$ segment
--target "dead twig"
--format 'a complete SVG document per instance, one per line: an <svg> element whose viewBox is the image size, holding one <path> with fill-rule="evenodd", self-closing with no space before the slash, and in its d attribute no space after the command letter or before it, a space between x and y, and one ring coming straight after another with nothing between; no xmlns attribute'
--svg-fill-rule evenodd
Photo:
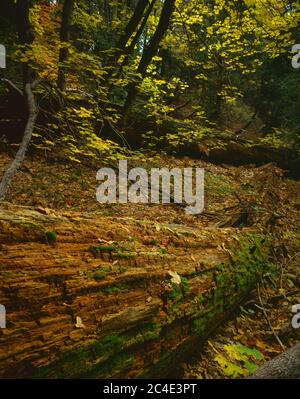
<svg viewBox="0 0 300 399"><path fill-rule="evenodd" d="M17 92L22 96L23 96L23 91L15 84L11 81L9 79L3 78L0 80L4 83L5 83L11 88Z"/></svg>
<svg viewBox="0 0 300 399"><path fill-rule="evenodd" d="M267 312L263 303L260 292L260 286L258 282L257 287L257 293L260 303L261 307L260 307L256 305L259 309L261 309L268 324L275 338L283 350L284 352L286 348L280 339L278 335L275 331L273 327L267 314Z"/></svg>

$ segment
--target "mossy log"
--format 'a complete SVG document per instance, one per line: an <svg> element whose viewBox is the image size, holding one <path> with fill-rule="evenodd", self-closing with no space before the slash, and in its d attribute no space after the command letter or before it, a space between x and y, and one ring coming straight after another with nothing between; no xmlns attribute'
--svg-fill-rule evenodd
<svg viewBox="0 0 300 399"><path fill-rule="evenodd" d="M281 168L287 171L290 176L296 178L300 178L300 158L299 151L295 148L279 148L256 141L244 139L233 135L225 134L216 135L211 138L204 138L199 144L193 143L187 150L187 154L202 158L213 163L225 164L237 166L251 164L259 166L270 163L274 163Z"/></svg>
<svg viewBox="0 0 300 399"><path fill-rule="evenodd" d="M0 330L0 377L67 378L161 377L175 373L177 365L198 348L203 340L249 292L260 278L268 262L269 248L265 240L253 235L254 231L243 228L243 233L235 228L198 230L179 225L158 225L154 222L138 221L128 218L105 217L100 214L81 214L73 212L57 212L46 209L37 209L2 203L0 207L0 303L6 306L7 328ZM238 248L235 254L228 250L233 244Z"/></svg>

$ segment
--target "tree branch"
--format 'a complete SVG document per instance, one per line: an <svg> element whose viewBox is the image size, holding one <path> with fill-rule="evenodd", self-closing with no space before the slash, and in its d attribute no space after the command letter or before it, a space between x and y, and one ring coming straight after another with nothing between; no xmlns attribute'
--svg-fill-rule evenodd
<svg viewBox="0 0 300 399"><path fill-rule="evenodd" d="M23 94L22 90L17 87L13 82L8 79L4 78L2 78L1 81L5 83L10 87L16 91L22 96L23 96Z"/></svg>

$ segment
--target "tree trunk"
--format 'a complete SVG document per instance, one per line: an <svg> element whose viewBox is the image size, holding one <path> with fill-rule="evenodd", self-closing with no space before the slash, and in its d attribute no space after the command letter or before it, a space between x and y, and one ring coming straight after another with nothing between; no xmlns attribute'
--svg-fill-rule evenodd
<svg viewBox="0 0 300 399"><path fill-rule="evenodd" d="M13 178L18 171L22 164L31 138L38 112L38 108L35 99L33 91L38 82L35 78L35 73L27 63L23 63L23 89L27 104L28 112L28 117L22 142L15 158L5 173L0 184L0 201L5 200ZM19 40L22 45L31 45L34 39L34 35L30 21L30 7L32 3L30 0L18 0L16 4L17 22L17 27Z"/></svg>
<svg viewBox="0 0 300 399"><path fill-rule="evenodd" d="M145 10L148 4L148 0L139 0L135 8L134 12L127 25L122 36L120 38L116 46L117 50L117 58L123 53L128 42L133 33L134 33L143 17L144 13Z"/></svg>
<svg viewBox="0 0 300 399"><path fill-rule="evenodd" d="M104 4L106 17L107 21L107 26L111 27L112 19L111 7L110 6L109 0L104 0Z"/></svg>
<svg viewBox="0 0 300 399"><path fill-rule="evenodd" d="M32 44L34 39L34 33L30 21L30 17L29 15L32 4L32 0L18 0L16 3L16 16L17 28L19 43L22 45L27 45L27 46ZM29 63L22 63L23 73L23 89L25 93L25 88L26 84L32 82L35 78L35 74L28 64Z"/></svg>
<svg viewBox="0 0 300 399"><path fill-rule="evenodd" d="M252 379L296 379L300 378L300 343L284 352L265 364L261 367L249 378Z"/></svg>
<svg viewBox="0 0 300 399"><path fill-rule="evenodd" d="M124 47L122 51L126 54L122 63L119 68L117 73L115 77L120 75L121 72L124 67L128 65L129 58L133 51L137 43L143 32L154 5L156 1L157 0L152 0L152 1L149 5L146 11L142 21L131 42L129 46L125 47ZM109 90L111 90L113 86L113 82L112 81L109 87ZM120 55L120 51L116 54L116 58L117 60ZM110 74L109 77L111 76Z"/></svg>
<svg viewBox="0 0 300 399"><path fill-rule="evenodd" d="M24 160L29 143L31 139L35 123L38 113L38 109L33 92L34 85L30 83L26 83L25 88L25 93L27 101L28 107L28 118L24 133L23 139L19 149L13 161L5 173L0 184L0 201L4 201L6 197L13 178L18 171L22 164Z"/></svg>
<svg viewBox="0 0 300 399"><path fill-rule="evenodd" d="M126 64L127 65L129 55L132 53L139 39L142 34L147 22L156 1L157 0L152 0L152 1L147 9L141 24L139 28L133 38L131 44L130 42L130 46L126 47L125 51L126 53L126 57L123 62L122 65L123 68Z"/></svg>
<svg viewBox="0 0 300 399"><path fill-rule="evenodd" d="M74 6L75 0L65 0L63 8L62 19L60 33L60 40L61 44L69 42L70 38L70 28ZM60 50L59 59L59 67L57 83L58 87L61 91L65 91L66 88L65 69L62 64L67 60L68 56L68 48L63 46Z"/></svg>
<svg viewBox="0 0 300 399"><path fill-rule="evenodd" d="M174 10L175 6L175 0L165 0L157 28L149 43L145 48L137 70L137 73L144 77L147 69L152 59L155 55L158 49L159 45L165 34L169 26L170 20ZM128 113L136 97L137 93L137 89L136 84L129 85L127 97L124 106L124 117Z"/></svg>

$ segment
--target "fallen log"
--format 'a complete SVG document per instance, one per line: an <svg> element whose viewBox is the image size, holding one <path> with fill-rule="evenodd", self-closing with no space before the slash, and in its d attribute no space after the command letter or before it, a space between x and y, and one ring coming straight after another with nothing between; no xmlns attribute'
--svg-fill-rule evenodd
<svg viewBox="0 0 300 399"><path fill-rule="evenodd" d="M196 157L200 157L208 161L215 163L232 165L237 166L251 164L258 166L264 165L269 163L273 163L287 171L290 176L296 178L300 178L300 157L299 150L295 148L278 148L256 141L247 140L240 137L227 134L222 134L216 134L212 137L205 138L198 144L194 143L186 149L187 153Z"/></svg>
<svg viewBox="0 0 300 399"><path fill-rule="evenodd" d="M0 209L0 303L5 305L7 318L6 329L0 329L0 377L15 378L128 378L173 376L178 364L197 350L203 341L241 302L261 278L269 258L269 248L263 238L260 246L258 237L252 239L255 230L246 228L242 231L236 228L199 230L181 225L167 225L127 218L105 217L100 214L82 214L74 212L58 212L47 209L23 207L2 202ZM237 254L233 259L228 249L234 242L238 244Z"/></svg>

